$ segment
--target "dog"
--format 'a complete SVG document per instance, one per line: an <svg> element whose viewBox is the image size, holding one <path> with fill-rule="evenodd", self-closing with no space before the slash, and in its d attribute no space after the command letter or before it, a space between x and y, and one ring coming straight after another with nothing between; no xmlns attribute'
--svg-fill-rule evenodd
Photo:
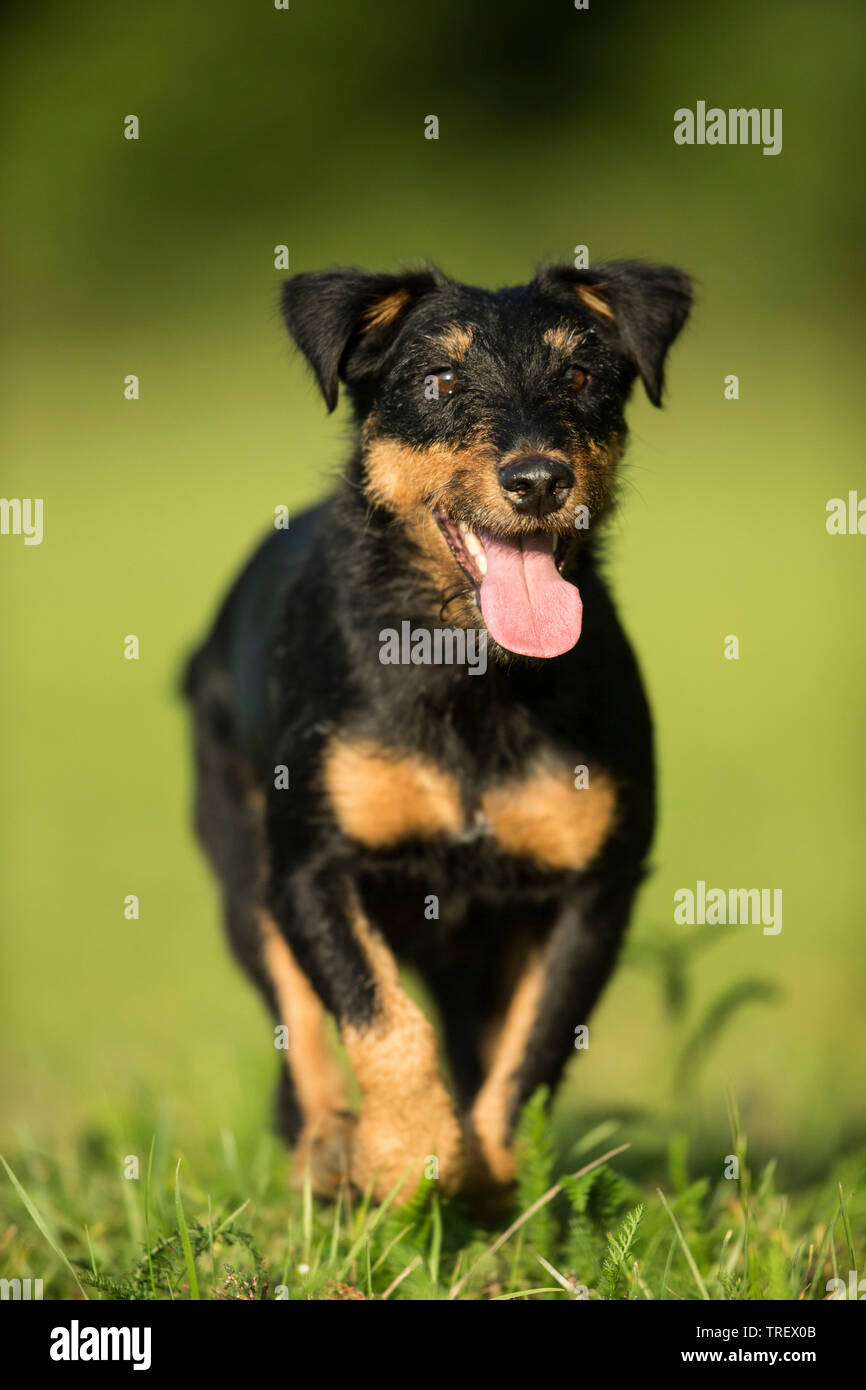
<svg viewBox="0 0 866 1390"><path fill-rule="evenodd" d="M650 714L637 665L600 571L599 531L616 502L626 431L623 409L638 377L654 406L661 403L666 355L691 310L691 280L678 269L632 261L581 269L548 265L524 286L490 291L459 284L432 267L390 275L349 269L297 274L282 284L282 311L289 333L312 369L329 412L344 387L355 419L351 458L332 496L265 540L229 593L209 636L188 664L186 682L195 728L197 830L221 885L230 943L270 1007L281 1054L278 1123L318 1195L331 1197L345 1181L381 1199L398 1187L403 1201L424 1176L480 1205L508 1203L516 1177L512 1135L521 1107L541 1086L553 1091L616 961L654 833L654 762ZM444 1062L430 1020L401 984L400 964L414 970L439 1016ZM331 1015L362 1097L357 1117L328 1038ZM460 663L457 637L478 660Z"/></svg>

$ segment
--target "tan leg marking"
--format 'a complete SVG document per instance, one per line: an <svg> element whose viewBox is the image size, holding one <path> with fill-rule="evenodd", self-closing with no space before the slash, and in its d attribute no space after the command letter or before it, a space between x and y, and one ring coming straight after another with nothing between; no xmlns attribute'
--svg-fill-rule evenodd
<svg viewBox="0 0 866 1390"><path fill-rule="evenodd" d="M559 870L583 870L590 865L615 827L616 795L613 781L601 771L591 770L589 786L576 790L570 768L557 772L541 767L527 777L510 781L487 792L482 798L482 808L500 848L507 853L532 859L543 868Z"/></svg>
<svg viewBox="0 0 866 1390"><path fill-rule="evenodd" d="M302 1183L308 1162L314 1190L321 1195L333 1195L343 1177L349 1177L355 1120L349 1112L346 1081L328 1042L325 1009L306 977L298 966L287 943L269 914L262 910L260 917L263 962L275 992L280 1020L288 1029L288 1048L285 1054L287 1069L293 1082L304 1118L304 1126L295 1150L293 1177L296 1184Z"/></svg>
<svg viewBox="0 0 866 1390"><path fill-rule="evenodd" d="M499 1185L508 1185L515 1176L515 1164L508 1132L508 1125L514 1098L516 1076L536 1017L543 984L541 952L535 948L528 954L492 1042L488 1074L474 1102L470 1118L474 1141L473 1178L480 1186L492 1178Z"/></svg>
<svg viewBox="0 0 866 1390"><path fill-rule="evenodd" d="M363 1094L353 1166L353 1179L363 1190L372 1182L375 1196L381 1201L400 1180L405 1178L398 1200L409 1200L431 1156L438 1157L440 1183L446 1191L457 1187L462 1171L462 1138L450 1098L440 1075L433 1027L401 988L396 961L381 936L372 929L357 906L353 914L353 928L367 958L378 990L379 1012L371 1025L365 1029L343 1028L343 1041Z"/></svg>
<svg viewBox="0 0 866 1390"><path fill-rule="evenodd" d="M463 826L463 814L459 789L455 780L430 761L418 755L387 749L371 741L356 741L337 735L326 747L324 762L324 783L327 796L339 824L346 834L370 847L389 847L411 836L428 838L443 834L458 834Z"/></svg>

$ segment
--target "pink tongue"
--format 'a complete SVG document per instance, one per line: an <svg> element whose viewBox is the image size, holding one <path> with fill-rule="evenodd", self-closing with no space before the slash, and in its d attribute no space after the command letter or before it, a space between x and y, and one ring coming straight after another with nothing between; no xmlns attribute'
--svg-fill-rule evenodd
<svg viewBox="0 0 866 1390"><path fill-rule="evenodd" d="M575 645L581 633L582 605L578 589L561 577L556 567L549 535L502 540L484 532L479 532L487 557L487 570L480 587L480 602L483 616L490 634L501 647L518 654L548 658L563 654Z"/></svg>

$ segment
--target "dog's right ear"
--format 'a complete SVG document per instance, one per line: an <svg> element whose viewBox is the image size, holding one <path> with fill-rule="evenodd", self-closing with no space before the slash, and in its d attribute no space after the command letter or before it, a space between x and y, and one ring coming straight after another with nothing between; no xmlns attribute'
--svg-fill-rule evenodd
<svg viewBox="0 0 866 1390"><path fill-rule="evenodd" d="M323 272L300 273L283 282L281 302L283 316L292 338L310 363L330 413L337 405L339 380L358 386L375 374L383 354L415 300L442 282L433 269L401 274L381 274L346 268Z"/></svg>

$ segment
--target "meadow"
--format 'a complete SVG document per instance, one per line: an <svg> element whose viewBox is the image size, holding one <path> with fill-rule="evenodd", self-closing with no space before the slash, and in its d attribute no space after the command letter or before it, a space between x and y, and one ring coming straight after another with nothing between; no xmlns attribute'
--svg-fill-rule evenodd
<svg viewBox="0 0 866 1390"><path fill-rule="evenodd" d="M863 7L841 2L819 17L801 1L759 9L736 0L719 16L683 5L562 8L543 26L520 4L421 10L408 21L398 2L252 10L238 5L117 7L93 1L16 10L3 53L9 205L2 236L14 271L4 296L4 494L45 499L42 544L0 536L3 593L0 1056L0 1277L42 1277L48 1297L251 1297L283 1286L291 1298L562 1298L585 1286L591 1298L826 1298L826 1280L863 1267L866 1068L863 1038L864 643L863 537L827 530L828 503L864 486L859 460L861 191L854 177L863 110ZM267 1019L224 948L215 889L190 832L191 754L177 676L231 575L284 504L293 516L325 492L348 447L345 406L328 418L278 319L276 248L288 246L290 271L349 263L385 270L430 258L459 280L493 286L526 280L543 259L642 257L687 267L698 286L692 321L671 355L664 411L635 395L621 507L608 533L608 574L651 693L660 772L660 828L623 963L593 1020L592 1046L575 1060L547 1125L536 1102L525 1117L521 1184L514 1211L493 1231L430 1191L374 1208L359 1193L329 1209L288 1185L287 1159L268 1130L275 1065ZM784 109L784 148L677 146L672 113L697 101ZM783 930L677 923L674 895L699 883L783 892ZM140 140L123 139L126 113L139 114ZM440 140L423 138L429 111L440 115ZM123 657L128 635L139 637L139 660ZM123 395L128 374L139 376L139 399Z"/></svg>

